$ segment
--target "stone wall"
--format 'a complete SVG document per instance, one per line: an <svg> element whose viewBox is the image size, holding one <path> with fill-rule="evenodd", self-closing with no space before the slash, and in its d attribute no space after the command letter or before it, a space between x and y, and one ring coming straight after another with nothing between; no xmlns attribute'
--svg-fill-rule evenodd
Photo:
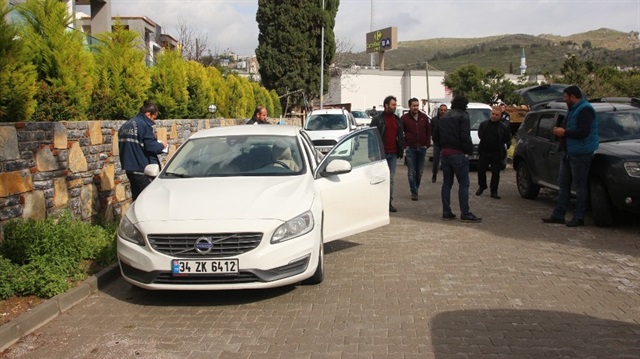
<svg viewBox="0 0 640 359"><path fill-rule="evenodd" d="M58 122L0 123L0 233L4 222L14 219L43 219L60 211L69 210L77 217L87 221L100 219L110 221L119 219L131 203L131 195L128 180L120 166L117 131L124 121L91 121L87 122ZM156 135L159 140L168 142L170 146L169 156L189 137L199 130L212 127L242 124L247 120L220 119L203 119L199 120L156 120ZM300 119L285 119L286 124L300 125ZM167 155L161 155L161 160L166 163Z"/></svg>

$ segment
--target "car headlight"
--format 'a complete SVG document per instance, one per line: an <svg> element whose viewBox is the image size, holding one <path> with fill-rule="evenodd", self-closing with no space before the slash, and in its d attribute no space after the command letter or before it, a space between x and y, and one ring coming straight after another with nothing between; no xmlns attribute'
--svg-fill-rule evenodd
<svg viewBox="0 0 640 359"><path fill-rule="evenodd" d="M628 175L632 177L639 178L640 178L640 162L624 162L624 167Z"/></svg>
<svg viewBox="0 0 640 359"><path fill-rule="evenodd" d="M286 241L305 234L311 231L314 226L314 221L312 211L308 211L286 222L278 227L275 231L272 237L271 242L272 244L281 242Z"/></svg>
<svg viewBox="0 0 640 359"><path fill-rule="evenodd" d="M118 230L118 236L125 240L129 241L136 244L143 246L145 245L144 238L143 236L133 223L125 216L121 221Z"/></svg>

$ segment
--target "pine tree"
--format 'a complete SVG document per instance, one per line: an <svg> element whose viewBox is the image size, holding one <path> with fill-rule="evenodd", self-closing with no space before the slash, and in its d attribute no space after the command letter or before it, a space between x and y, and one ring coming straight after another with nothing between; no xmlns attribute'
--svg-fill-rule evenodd
<svg viewBox="0 0 640 359"><path fill-rule="evenodd" d="M214 90L211 81L205 68L199 63L195 61L186 61L187 71L187 89L189 96L187 110L188 108L188 118L205 118L209 117L208 106L214 103Z"/></svg>
<svg viewBox="0 0 640 359"><path fill-rule="evenodd" d="M165 49L162 54L158 56L156 65L151 69L151 86L149 92L149 98L157 104L160 112L159 118L166 119L178 119L187 118L189 94L188 89L187 66L180 53L171 50Z"/></svg>

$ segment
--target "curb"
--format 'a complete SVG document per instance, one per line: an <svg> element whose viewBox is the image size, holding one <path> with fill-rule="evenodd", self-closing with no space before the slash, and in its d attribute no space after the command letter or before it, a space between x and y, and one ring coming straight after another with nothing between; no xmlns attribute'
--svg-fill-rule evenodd
<svg viewBox="0 0 640 359"><path fill-rule="evenodd" d="M115 263L95 274L77 286L64 293L55 296L44 302L10 322L6 323L0 327L0 353L15 343L23 337L33 332L83 300L96 291L115 279L120 276L119 263Z"/></svg>

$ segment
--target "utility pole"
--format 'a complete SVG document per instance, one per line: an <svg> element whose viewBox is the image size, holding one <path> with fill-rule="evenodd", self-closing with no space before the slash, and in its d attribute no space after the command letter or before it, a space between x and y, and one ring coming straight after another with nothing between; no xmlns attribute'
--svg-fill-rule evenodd
<svg viewBox="0 0 640 359"><path fill-rule="evenodd" d="M323 21L323 25L321 31L321 59L320 82L320 109L323 109L323 105L324 93L323 95L324 87L324 21ZM325 0L322 0L322 5L323 19L324 19Z"/></svg>
<svg viewBox="0 0 640 359"><path fill-rule="evenodd" d="M431 112L430 106L431 106L430 100L429 81L429 68L428 61L425 61L426 79L426 83L427 103L427 113L430 114Z"/></svg>
<svg viewBox="0 0 640 359"><path fill-rule="evenodd" d="M371 12L370 17L370 32L373 32L373 25L374 7L373 0L371 0L370 11ZM373 51L370 55L370 65L373 69L374 63L374 55Z"/></svg>

